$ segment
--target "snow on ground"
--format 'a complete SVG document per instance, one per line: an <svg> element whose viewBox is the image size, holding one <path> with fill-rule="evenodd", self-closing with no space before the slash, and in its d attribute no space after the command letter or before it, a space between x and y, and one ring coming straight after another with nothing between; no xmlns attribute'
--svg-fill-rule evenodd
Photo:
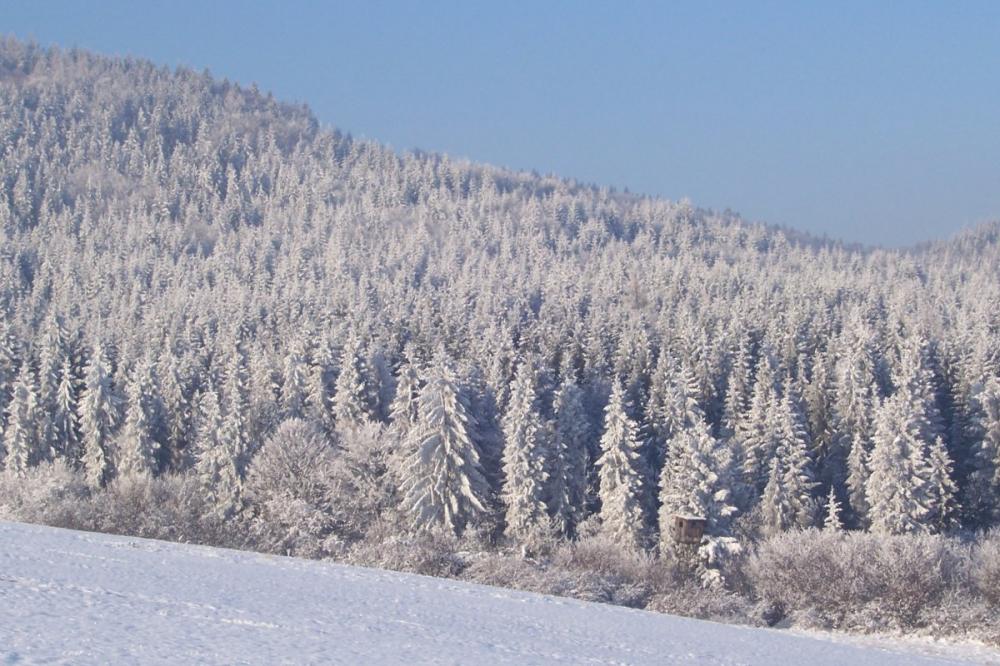
<svg viewBox="0 0 1000 666"><path fill-rule="evenodd" d="M933 654L917 645L869 641L861 645L845 640L726 625L433 578L312 561L0 522L0 660L4 663L131 663L270 664L338 663L351 664L414 663L719 664L852 664L888 664L981 663L997 653L964 645Z"/></svg>

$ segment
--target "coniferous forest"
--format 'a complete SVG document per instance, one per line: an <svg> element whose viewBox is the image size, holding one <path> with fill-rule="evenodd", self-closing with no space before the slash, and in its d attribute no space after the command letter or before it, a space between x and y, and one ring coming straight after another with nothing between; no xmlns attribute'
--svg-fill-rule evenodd
<svg viewBox="0 0 1000 666"><path fill-rule="evenodd" d="M985 225L951 239L903 251L861 247L745 221L738 216L533 173L515 172L422 152L400 153L319 125L308 110L203 73L5 39L0 42L0 517L405 569L705 617L866 630L914 630L1000 640L1000 248L1000 225ZM694 545L678 541L670 527L676 516L704 518L705 534Z"/></svg>

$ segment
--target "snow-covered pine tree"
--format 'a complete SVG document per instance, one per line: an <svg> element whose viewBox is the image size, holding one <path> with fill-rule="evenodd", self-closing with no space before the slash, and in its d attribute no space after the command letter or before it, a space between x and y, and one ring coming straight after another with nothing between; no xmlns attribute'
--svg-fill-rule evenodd
<svg viewBox="0 0 1000 666"><path fill-rule="evenodd" d="M545 503L547 478L546 463L548 443L544 439L546 432L539 414L534 384L534 370L530 362L522 362L516 371L507 411L502 422L504 437L503 463L504 481L501 497L505 507L506 535L517 540L527 541L550 532L551 528Z"/></svg>
<svg viewBox="0 0 1000 666"><path fill-rule="evenodd" d="M843 531L844 527L841 517L841 505L836 494L835 488L831 486L829 491L825 508L825 516L823 528L826 531L838 532Z"/></svg>
<svg viewBox="0 0 1000 666"><path fill-rule="evenodd" d="M218 394L214 387L210 385L201 390L197 398L195 423L196 437L194 447L196 452L195 471L204 487L210 501L222 515L229 515L237 504L242 488L241 462L226 437L225 421Z"/></svg>
<svg viewBox="0 0 1000 666"><path fill-rule="evenodd" d="M416 424L418 417L418 402L421 385L419 368L415 355L415 349L412 345L408 345L404 351L404 360L397 373L395 394L390 409L390 420L399 433L405 433Z"/></svg>
<svg viewBox="0 0 1000 666"><path fill-rule="evenodd" d="M5 452L5 469L16 475L24 475L29 467L37 463L40 456L40 444L37 424L40 416L38 408L37 389L31 365L26 359L22 364L13 385L12 395L6 408L7 422L2 441Z"/></svg>
<svg viewBox="0 0 1000 666"><path fill-rule="evenodd" d="M57 454L64 457L71 465L77 465L81 459L81 439L78 412L79 412L79 382L71 357L67 354L63 359L59 369L58 382L54 399L52 420L54 437Z"/></svg>
<svg viewBox="0 0 1000 666"><path fill-rule="evenodd" d="M780 401L775 405L776 445L775 453L770 462L768 479L761 501L761 515L763 526L766 532L773 534L794 528L804 529L813 525L816 517L817 503L813 493L817 485L810 455L808 437L793 386L789 383Z"/></svg>
<svg viewBox="0 0 1000 666"><path fill-rule="evenodd" d="M674 515L695 515L706 519L708 534L720 536L727 534L731 520L735 514L732 489L735 478L731 451L723 443L712 436L704 419L698 419L686 425L672 438L665 468L660 478L660 498L659 519L661 552L673 548L670 526Z"/></svg>
<svg viewBox="0 0 1000 666"><path fill-rule="evenodd" d="M765 359L758 364L751 402L751 406L737 429L736 437L740 444L742 461L742 475L747 494L744 510L756 504L768 481L769 469L769 461L773 458L776 449L775 420L774 406L778 400L774 377L769 361Z"/></svg>
<svg viewBox="0 0 1000 666"><path fill-rule="evenodd" d="M353 337L343 351L339 372L335 385L333 400L333 412L337 429L346 430L372 420L375 407L375 401L367 364L360 350L360 343Z"/></svg>
<svg viewBox="0 0 1000 666"><path fill-rule="evenodd" d="M471 436L474 424L465 396L461 393L449 360L440 352L435 359L419 398L419 420L407 438L407 449L410 453L404 470L401 485L406 510L413 516L415 526L420 529L443 529L459 535L468 524L487 513L490 491L480 463L478 448Z"/></svg>
<svg viewBox="0 0 1000 666"><path fill-rule="evenodd" d="M930 511L928 506L925 451L926 443L922 438L928 429L923 406L919 398L904 388L883 402L877 414L874 444L869 461L870 474L866 486L866 499L870 507L869 518L872 532L880 534L899 534L927 532Z"/></svg>
<svg viewBox="0 0 1000 666"><path fill-rule="evenodd" d="M157 472L157 451L159 447L153 436L153 424L150 417L153 410L152 379L151 363L145 359L134 369L126 390L126 409L125 420L119 438L119 453L118 472L120 476L149 476Z"/></svg>
<svg viewBox="0 0 1000 666"><path fill-rule="evenodd" d="M100 488L108 481L112 468L112 462L110 458L110 442L113 432L120 420L120 399L115 390L111 375L111 367L105 353L104 346L98 343L94 348L84 369L85 377L80 403L81 415L80 419L83 436L83 453L82 460L87 483L93 488Z"/></svg>
<svg viewBox="0 0 1000 666"><path fill-rule="evenodd" d="M160 450L162 468L177 472L188 469L194 462L192 451L194 409L191 396L179 360L167 345L161 352L157 362L157 376L160 380L160 392L163 402L164 428L164 442Z"/></svg>
<svg viewBox="0 0 1000 666"><path fill-rule="evenodd" d="M565 491L565 503L552 516L565 535L572 536L576 528L587 516L589 455L587 442L590 435L590 425L583 404L583 393L571 377L563 380L554 397L553 408L555 416L553 439L561 454L561 463L559 470L563 477L559 492ZM550 500L550 506L557 503Z"/></svg>
<svg viewBox="0 0 1000 666"><path fill-rule="evenodd" d="M870 473L868 461L870 454L870 444L863 433L857 431L853 437L847 459L847 473L846 486L850 513L851 525L857 528L866 528L869 522L869 507L867 499L867 484Z"/></svg>
<svg viewBox="0 0 1000 666"><path fill-rule="evenodd" d="M225 377L223 418L221 436L222 441L235 468L237 487L243 478L251 452L251 427L248 416L250 411L249 365L246 353L241 345L237 345L230 357Z"/></svg>
<svg viewBox="0 0 1000 666"><path fill-rule="evenodd" d="M958 499L959 491L953 477L954 472L952 460L941 437L936 437L927 454L926 490L929 512L927 521L932 531L940 533L948 532L957 527L960 508Z"/></svg>
<svg viewBox="0 0 1000 666"><path fill-rule="evenodd" d="M982 528L988 528L1000 523L1000 380L996 377L989 377L986 382L975 389L970 404L970 418L974 441L972 454L974 463L963 492L963 505L972 525Z"/></svg>
<svg viewBox="0 0 1000 666"><path fill-rule="evenodd" d="M311 420L320 425L331 435L335 429L332 411L333 384L335 377L335 360L329 344L323 342L314 346L309 372L307 391L307 414Z"/></svg>
<svg viewBox="0 0 1000 666"><path fill-rule="evenodd" d="M602 455L598 461L600 512L603 531L616 542L627 548L638 549L645 547L647 538L645 526L644 506L646 502L641 469L642 463L640 454L637 427L626 411L624 386L619 382L615 382L605 411L604 432L600 441Z"/></svg>
<svg viewBox="0 0 1000 666"><path fill-rule="evenodd" d="M284 357L282 368L282 386L281 390L283 414L286 419L301 418L305 416L307 400L309 389L309 369L302 344L294 343Z"/></svg>

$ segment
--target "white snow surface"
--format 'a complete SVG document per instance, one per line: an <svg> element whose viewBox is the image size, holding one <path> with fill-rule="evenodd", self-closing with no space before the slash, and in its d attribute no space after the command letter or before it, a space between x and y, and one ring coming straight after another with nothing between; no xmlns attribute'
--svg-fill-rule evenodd
<svg viewBox="0 0 1000 666"><path fill-rule="evenodd" d="M791 664L912 665L942 663L981 663L997 656L985 648L867 640L862 645L850 639L728 625L447 580L328 563L5 522L0 522L0 662L9 663L120 664L124 663L223 664L391 663L482 664Z"/></svg>

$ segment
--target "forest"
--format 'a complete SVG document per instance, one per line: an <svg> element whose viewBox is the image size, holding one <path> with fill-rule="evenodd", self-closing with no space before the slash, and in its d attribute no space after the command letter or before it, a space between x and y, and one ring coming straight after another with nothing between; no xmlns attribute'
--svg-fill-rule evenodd
<svg viewBox="0 0 1000 666"><path fill-rule="evenodd" d="M1000 222L909 250L862 247L744 220L740 216L535 173L517 172L418 151L400 153L319 124L308 109L203 73L4 38L0 51L0 517L403 569L717 619L868 630L890 629L1000 639ZM669 527L675 515L705 519L705 534L695 545L678 542Z"/></svg>

